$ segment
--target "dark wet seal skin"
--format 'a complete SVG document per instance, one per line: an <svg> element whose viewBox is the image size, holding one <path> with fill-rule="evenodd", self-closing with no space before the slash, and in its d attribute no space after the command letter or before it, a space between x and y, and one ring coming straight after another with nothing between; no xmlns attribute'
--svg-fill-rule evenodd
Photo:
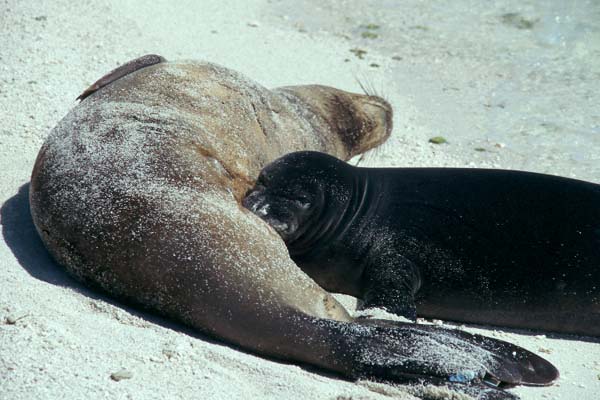
<svg viewBox="0 0 600 400"><path fill-rule="evenodd" d="M234 71L212 63L191 61L169 62L151 54L131 62L106 75L82 94L82 101L53 129L40 151L32 173L30 192L31 215L40 237L55 260L76 278L125 302L155 312L260 355L319 367L351 379L362 378L397 381L426 379L470 390L480 398L516 398L500 388L521 384L548 385L559 375L549 362L521 348L500 341L444 329L419 327L409 323L356 320L327 292L293 264L280 237L239 204L264 165L294 150L319 150L347 159L382 144L391 134L392 109L386 101L376 96L355 94L319 85L283 87L269 90Z"/></svg>
<svg viewBox="0 0 600 400"><path fill-rule="evenodd" d="M254 188L244 200L244 205L272 226L283 238L294 261L310 276L327 290L350 294L364 299L364 308L379 307L414 320L416 316L585 335L600 336L600 185L567 178L518 171L438 168L357 168L326 154L315 152L298 152L284 156L263 169Z"/></svg>

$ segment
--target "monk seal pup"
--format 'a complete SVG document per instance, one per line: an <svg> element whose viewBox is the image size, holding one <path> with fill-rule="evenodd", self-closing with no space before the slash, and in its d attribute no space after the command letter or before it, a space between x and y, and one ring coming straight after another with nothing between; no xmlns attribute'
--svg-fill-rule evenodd
<svg viewBox="0 0 600 400"><path fill-rule="evenodd" d="M57 124L40 150L31 178L30 201L33 222L51 255L75 277L123 301L142 306L259 354L313 365L350 377L372 377L397 380L421 375L462 382L492 382L500 384L549 384L558 374L549 363L527 351L494 340L480 346L481 338L442 330L426 331L409 325L382 323L354 323L343 307L296 266L289 257L284 242L264 222L239 204L264 165L291 151L306 149L323 151L345 159L382 143L390 135L392 111L388 103L377 97L353 94L322 86L299 86L268 90L233 71L208 62L152 62L153 58L130 63L108 74L85 92L85 99Z"/></svg>
<svg viewBox="0 0 600 400"><path fill-rule="evenodd" d="M266 221L282 236L294 261L325 289L364 298L365 307L380 307L412 319L418 314L427 317L585 335L600 336L600 185L577 180L520 171L438 168L357 168L326 154L311 152L300 152L284 156L263 169L254 188L244 200L244 205Z"/></svg>

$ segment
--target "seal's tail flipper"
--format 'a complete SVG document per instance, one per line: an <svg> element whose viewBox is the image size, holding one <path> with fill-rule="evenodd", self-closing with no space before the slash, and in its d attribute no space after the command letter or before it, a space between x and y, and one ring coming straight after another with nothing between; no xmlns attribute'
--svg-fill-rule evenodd
<svg viewBox="0 0 600 400"><path fill-rule="evenodd" d="M424 400L440 400L440 394L439 390L431 390L431 385L442 386L450 390L452 394L442 397L447 399L464 398L460 394L466 395L466 397L476 400L520 400L519 396L506 390L486 386L479 384L469 385L445 382L432 379L423 379L416 381L416 385L410 385L408 392Z"/></svg>
<svg viewBox="0 0 600 400"><path fill-rule="evenodd" d="M359 320L360 324L397 328L408 340L421 347L421 351L409 358L409 362L418 363L411 369L426 376L436 376L427 370L427 366L433 359L437 361L438 353L445 352L448 358L448 369L438 376L446 378L448 382L463 383L481 382L493 387L506 388L518 385L537 386L544 386L551 385L559 376L558 370L548 361L521 347L499 340L458 330L444 329L435 326L414 324L383 320Z"/></svg>
<svg viewBox="0 0 600 400"><path fill-rule="evenodd" d="M161 56L152 54L148 54L130 61L113 70L95 82L82 93L78 96L76 100L83 100L90 95L99 89L127 75L140 69L166 61L166 59Z"/></svg>
<svg viewBox="0 0 600 400"><path fill-rule="evenodd" d="M484 378L484 382L491 385L505 387L517 385L538 386L548 386L558 379L559 375L557 368L548 361L541 357L525 349L513 344L499 340L458 330L450 331L457 337L490 352L496 361L496 367Z"/></svg>

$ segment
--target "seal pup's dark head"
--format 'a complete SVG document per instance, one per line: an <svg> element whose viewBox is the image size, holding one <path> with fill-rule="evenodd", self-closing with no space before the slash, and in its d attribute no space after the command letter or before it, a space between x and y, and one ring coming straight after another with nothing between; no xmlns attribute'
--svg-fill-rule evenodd
<svg viewBox="0 0 600 400"><path fill-rule="evenodd" d="M253 189L249 191L243 201L243 205L274 228L284 240L289 243L303 234L308 224L315 219L323 220L328 206L342 204L348 202L349 194L348 185L343 184L349 175L346 170L352 167L338 159L324 153L309 151L302 151L288 154L267 165L261 172Z"/></svg>

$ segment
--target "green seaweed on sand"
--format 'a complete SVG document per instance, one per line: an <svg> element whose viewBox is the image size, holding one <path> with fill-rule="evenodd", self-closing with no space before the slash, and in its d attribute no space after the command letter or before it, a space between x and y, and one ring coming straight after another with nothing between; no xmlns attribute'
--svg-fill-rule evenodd
<svg viewBox="0 0 600 400"><path fill-rule="evenodd" d="M371 23L365 25L361 25L362 28L369 30L378 30L380 27L380 25Z"/></svg>
<svg viewBox="0 0 600 400"><path fill-rule="evenodd" d="M518 29L525 30L531 30L540 19L528 19L524 17L518 13L510 13L506 13L501 16L501 20L503 24L514 27Z"/></svg>
<svg viewBox="0 0 600 400"><path fill-rule="evenodd" d="M440 136L436 136L429 139L429 143L436 144L444 144L449 142L444 138L445 137Z"/></svg>
<svg viewBox="0 0 600 400"><path fill-rule="evenodd" d="M375 33L369 31L365 31L361 33L361 37L363 38L370 39L375 39L379 37L379 35Z"/></svg>
<svg viewBox="0 0 600 400"><path fill-rule="evenodd" d="M349 50L357 57L360 59L364 59L364 55L368 54L367 53L367 51L359 48L354 48Z"/></svg>

